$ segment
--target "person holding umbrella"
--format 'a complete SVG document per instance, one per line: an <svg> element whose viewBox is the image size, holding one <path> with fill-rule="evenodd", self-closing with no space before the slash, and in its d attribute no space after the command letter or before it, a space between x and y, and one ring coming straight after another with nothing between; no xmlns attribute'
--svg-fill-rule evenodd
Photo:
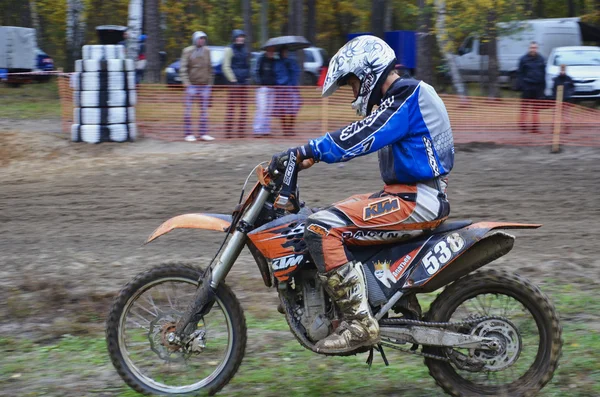
<svg viewBox="0 0 600 397"><path fill-rule="evenodd" d="M256 103L257 107L253 128L255 136L270 135L270 125L274 101L275 97L274 92L274 87L277 83L275 70L277 61L275 57L275 46L268 46L265 53L258 61L257 73L258 81L261 86L257 91Z"/></svg>
<svg viewBox="0 0 600 397"><path fill-rule="evenodd" d="M292 117L289 117L289 110L285 109L285 116L282 115L282 106L289 105L286 92L291 84L297 85L298 81L298 73L294 71L290 74L285 72L287 67L293 68L290 64L275 58L275 51L285 46L284 57L287 57L287 51L296 51L310 46L310 42L301 36L282 36L269 39L262 48L266 50L265 55L259 58L257 72L259 84L263 85L257 92L257 111L254 124L254 131L255 135L265 135L270 133L270 117L274 114L282 117L282 124L284 124L284 133L290 134L290 126L292 130L299 107L299 101L295 106L296 110L292 113ZM286 86L286 90L281 90L275 91L273 85ZM278 99L280 103L274 105ZM295 98L299 100L299 94Z"/></svg>

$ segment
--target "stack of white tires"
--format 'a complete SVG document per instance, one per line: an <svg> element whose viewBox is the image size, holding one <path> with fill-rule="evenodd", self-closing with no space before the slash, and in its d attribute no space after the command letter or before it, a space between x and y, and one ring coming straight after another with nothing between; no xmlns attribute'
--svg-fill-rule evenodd
<svg viewBox="0 0 600 397"><path fill-rule="evenodd" d="M133 60L125 58L125 47L120 45L85 45L83 49L83 59L75 61L75 72L71 78L71 86L74 91L74 123L71 129L72 141L92 143L133 141L137 134L135 119L136 94L135 87L135 66Z"/></svg>

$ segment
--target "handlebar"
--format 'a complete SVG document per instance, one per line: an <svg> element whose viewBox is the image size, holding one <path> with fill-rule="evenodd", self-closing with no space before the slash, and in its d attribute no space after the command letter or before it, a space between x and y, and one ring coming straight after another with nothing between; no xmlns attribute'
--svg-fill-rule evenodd
<svg viewBox="0 0 600 397"><path fill-rule="evenodd" d="M289 156L283 177L282 187L278 196L274 204L275 207L284 209L289 208L290 200L296 192L297 188L297 177L299 169L299 164L297 164L297 156L293 151L289 151Z"/></svg>

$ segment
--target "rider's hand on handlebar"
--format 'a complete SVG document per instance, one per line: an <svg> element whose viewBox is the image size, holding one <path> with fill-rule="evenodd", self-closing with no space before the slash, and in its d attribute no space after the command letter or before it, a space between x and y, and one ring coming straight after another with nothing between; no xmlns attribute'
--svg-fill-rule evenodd
<svg viewBox="0 0 600 397"><path fill-rule="evenodd" d="M307 151L308 144L307 146L301 147L291 148L284 152L273 155L272 159L269 165L268 170L269 174L273 176L275 175L275 171L284 171L287 164L287 162L290 157L290 153L294 153L297 160L298 164L300 164L300 169L305 169L309 168L313 165L315 161L312 157L312 152L310 149Z"/></svg>

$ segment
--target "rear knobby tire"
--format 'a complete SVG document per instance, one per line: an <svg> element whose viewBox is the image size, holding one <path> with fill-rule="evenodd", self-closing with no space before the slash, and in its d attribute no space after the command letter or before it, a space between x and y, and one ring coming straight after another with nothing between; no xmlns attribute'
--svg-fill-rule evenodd
<svg viewBox="0 0 600 397"><path fill-rule="evenodd" d="M163 264L138 275L123 288L115 300L109 314L106 327L106 338L110 357L113 364L120 376L130 387L138 392L148 395L168 395L168 393L162 392L151 387L138 378L128 365L124 359L119 345L120 319L129 299L146 286L162 279L167 279L175 277L182 278L196 283L203 273L203 270L184 264ZM247 329L243 310L239 302L229 287L222 282L216 290L216 295L222 304L222 309L228 313L232 323L233 345L231 356L220 373L209 383L203 387L189 393L176 395L196 395L200 393L212 395L219 391L230 381L237 371L243 360L247 338Z"/></svg>
<svg viewBox="0 0 600 397"><path fill-rule="evenodd" d="M556 369L561 355L562 343L561 335L562 329L555 308L546 295L541 292L539 288L526 279L518 275L492 269L477 272L460 279L445 289L433 302L427 315L427 321L448 322L456 309L469 298L479 294L503 294L513 297L529 310L537 325L540 338L539 349L535 360L527 373L515 382L499 387L486 386L470 382L459 375L452 364L438 360L426 358L425 363L429 369L430 375L435 379L437 384L449 394L455 396L534 396L551 380ZM429 347L423 351L440 356L445 356L444 349Z"/></svg>

